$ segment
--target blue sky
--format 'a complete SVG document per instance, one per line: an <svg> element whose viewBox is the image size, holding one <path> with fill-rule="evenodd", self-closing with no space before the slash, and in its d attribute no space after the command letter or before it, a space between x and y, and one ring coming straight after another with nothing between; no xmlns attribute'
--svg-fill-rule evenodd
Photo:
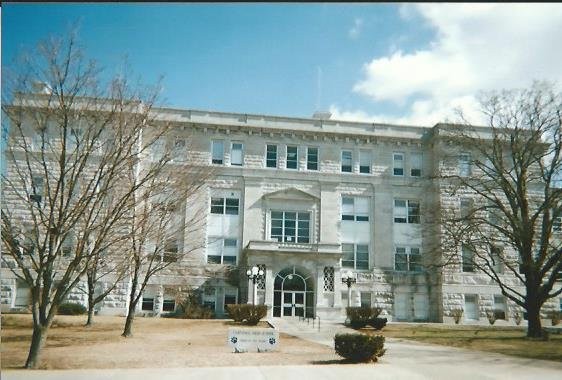
<svg viewBox="0 0 562 380"><path fill-rule="evenodd" d="M474 107L476 93L480 90L526 85L532 79L560 80L562 55L552 44L562 37L562 5L491 5L315 4L107 4L4 4L2 8L2 67L9 66L20 48L30 48L50 34L65 34L73 22L79 21L79 37L88 54L111 74L126 55L135 73L149 83L164 75L163 101L168 106L210 110L308 117L316 110L329 110L339 119L403 123L432 124L446 118L453 106ZM555 59L556 65L544 61Z"/></svg>

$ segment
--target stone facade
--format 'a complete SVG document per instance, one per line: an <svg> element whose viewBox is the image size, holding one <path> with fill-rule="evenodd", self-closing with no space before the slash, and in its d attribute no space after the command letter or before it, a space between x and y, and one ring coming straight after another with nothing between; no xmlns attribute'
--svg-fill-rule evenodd
<svg viewBox="0 0 562 380"><path fill-rule="evenodd" d="M322 318L341 318L347 305L380 307L387 318L399 321L452 322L452 312L474 301L475 318L468 323L487 323L486 311L496 308L501 292L484 274L463 272L459 266L450 266L441 271L426 269L422 266L435 260L436 234L424 233L426 213L440 205L458 202L457 198L444 195L446 184L433 179L438 170L456 171L457 163L444 160L447 143L437 135L442 125L426 127L347 122L328 119L309 119L168 109L158 109L159 119L174 123L171 139L183 139L186 143L172 163L181 171L184 164L207 165L217 172L203 193L197 195L207 215L206 229L183 236L183 246L191 244L195 247L188 256L154 277L146 290L137 312L146 315L159 315L173 309L173 289L199 289L202 302L214 310L217 316L224 316L226 303L253 302L253 283L246 278L246 270L258 264L265 275L257 281L257 302L268 306L269 316L318 316ZM125 314L129 281L124 281L97 307L100 314ZM17 282L7 269L3 267L1 287L2 309L16 309ZM86 304L84 284L79 284L68 296L69 300ZM347 286L342 283L342 274L350 270L356 278L349 299ZM506 323L513 323L512 315L518 307L505 300ZM214 214L209 206L220 201L227 205L222 212ZM227 212L229 200L237 200L235 211ZM559 307L557 299L546 305L546 309ZM404 222L394 222L402 217L400 204L404 204Z"/></svg>

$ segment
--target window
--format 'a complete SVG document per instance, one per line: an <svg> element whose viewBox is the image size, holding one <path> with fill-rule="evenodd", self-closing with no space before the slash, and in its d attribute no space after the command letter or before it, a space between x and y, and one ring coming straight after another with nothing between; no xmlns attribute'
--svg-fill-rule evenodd
<svg viewBox="0 0 562 380"><path fill-rule="evenodd" d="M369 292L362 292L361 291L360 296L361 307L368 308L372 307L371 306L371 293Z"/></svg>
<svg viewBox="0 0 562 380"><path fill-rule="evenodd" d="M287 146L286 149L286 168L289 169L297 169L298 167L298 147L296 146Z"/></svg>
<svg viewBox="0 0 562 380"><path fill-rule="evenodd" d="M477 296L474 294L465 294L464 296L465 300L465 304L464 311L465 319L470 320L478 320L479 318L479 314Z"/></svg>
<svg viewBox="0 0 562 380"><path fill-rule="evenodd" d="M174 141L173 151L172 154L172 158L174 162L181 162L185 161L186 157L186 140L182 138L176 137Z"/></svg>
<svg viewBox="0 0 562 380"><path fill-rule="evenodd" d="M163 304L163 311L166 312L173 312L175 309L175 300L173 299L164 299Z"/></svg>
<svg viewBox="0 0 562 380"><path fill-rule="evenodd" d="M324 287L323 287L325 292L333 292L334 290L334 267L324 267Z"/></svg>
<svg viewBox="0 0 562 380"><path fill-rule="evenodd" d="M235 198L219 198L211 197L211 213L214 214L238 215L239 211L239 199Z"/></svg>
<svg viewBox="0 0 562 380"><path fill-rule="evenodd" d="M165 145L165 141L162 140L162 139L158 139L154 141L150 147L151 159L152 161L156 162L162 160L164 156Z"/></svg>
<svg viewBox="0 0 562 380"><path fill-rule="evenodd" d="M224 160L224 141L220 140L212 140L212 164L221 165L223 164Z"/></svg>
<svg viewBox="0 0 562 380"><path fill-rule="evenodd" d="M474 272L474 253L471 248L463 244L462 249L462 271L465 272Z"/></svg>
<svg viewBox="0 0 562 380"><path fill-rule="evenodd" d="M500 248L495 246L491 246L490 249L490 254L492 267L495 272L499 274L503 274L503 268L501 256L501 250Z"/></svg>
<svg viewBox="0 0 562 380"><path fill-rule="evenodd" d="M348 150L342 150L341 155L341 172L352 172L352 158L353 156L352 151Z"/></svg>
<svg viewBox="0 0 562 380"><path fill-rule="evenodd" d="M271 231L270 235L272 239L276 239L280 242L285 242L310 243L310 213L306 212L271 211Z"/></svg>
<svg viewBox="0 0 562 380"><path fill-rule="evenodd" d="M224 298L225 312L226 310L226 305L235 304L236 304L237 300L237 298L236 294L231 294L225 293Z"/></svg>
<svg viewBox="0 0 562 380"><path fill-rule="evenodd" d="M411 162L410 171L410 176L413 177L421 177L422 173L422 154L420 153L412 153L410 156L410 164Z"/></svg>
<svg viewBox="0 0 562 380"><path fill-rule="evenodd" d="M419 202L410 200L394 200L394 222L399 223L420 224L420 207Z"/></svg>
<svg viewBox="0 0 562 380"><path fill-rule="evenodd" d="M142 310L147 311L153 311L154 309L154 298L152 297L144 297L143 295L142 302Z"/></svg>
<svg viewBox="0 0 562 380"><path fill-rule="evenodd" d="M31 182L31 188L29 192L29 200L35 202L40 203L42 202L42 198L44 191L44 178L40 176L33 176Z"/></svg>
<svg viewBox="0 0 562 380"><path fill-rule="evenodd" d="M356 244L342 243L342 267L357 269L369 269L369 246L362 244Z"/></svg>
<svg viewBox="0 0 562 380"><path fill-rule="evenodd" d="M231 165L234 166L242 166L243 164L243 144L240 142L232 142L231 147Z"/></svg>
<svg viewBox="0 0 562 380"><path fill-rule="evenodd" d="M421 263L421 258L420 251L419 247L398 247L398 245L395 249L395 270L400 271L408 271L419 272L422 270Z"/></svg>
<svg viewBox="0 0 562 380"><path fill-rule="evenodd" d="M504 296L502 295L494 295L494 308L493 312L496 319L501 319L505 320L506 318L506 301Z"/></svg>
<svg viewBox="0 0 562 380"><path fill-rule="evenodd" d="M233 238L209 237L209 241L207 255L207 262L210 264L215 264L236 265L237 258L238 252L238 240Z"/></svg>
<svg viewBox="0 0 562 380"><path fill-rule="evenodd" d="M62 253L64 257L68 257L71 256L74 242L74 237L72 232L69 232L63 240L61 246Z"/></svg>
<svg viewBox="0 0 562 380"><path fill-rule="evenodd" d="M367 150L360 150L359 155L359 172L362 173L367 174L371 173L371 169L372 159L371 151Z"/></svg>
<svg viewBox="0 0 562 380"><path fill-rule="evenodd" d="M266 167L271 168L276 168L277 166L277 145L272 145L268 144L266 147Z"/></svg>
<svg viewBox="0 0 562 380"><path fill-rule="evenodd" d="M461 218L467 218L471 215L473 208L473 200L470 198L461 198L460 201L460 212Z"/></svg>
<svg viewBox="0 0 562 380"><path fill-rule="evenodd" d="M213 311L215 311L216 289L213 287L207 287L203 289L202 302L203 306Z"/></svg>
<svg viewBox="0 0 562 380"><path fill-rule="evenodd" d="M404 174L404 154L402 153L393 153L393 175L396 176L403 176Z"/></svg>
<svg viewBox="0 0 562 380"><path fill-rule="evenodd" d="M312 147L308 147L307 150L307 169L310 170L318 170L318 148Z"/></svg>
<svg viewBox="0 0 562 380"><path fill-rule="evenodd" d="M342 220L355 221L369 221L369 199L364 197L342 197Z"/></svg>
<svg viewBox="0 0 562 380"><path fill-rule="evenodd" d="M459 157L459 175L464 177L472 175L471 174L471 157L470 153L461 153Z"/></svg>
<svg viewBox="0 0 562 380"><path fill-rule="evenodd" d="M167 242L164 248L163 256L162 257L162 261L165 263L177 262L178 260L178 244L176 240L172 240Z"/></svg>

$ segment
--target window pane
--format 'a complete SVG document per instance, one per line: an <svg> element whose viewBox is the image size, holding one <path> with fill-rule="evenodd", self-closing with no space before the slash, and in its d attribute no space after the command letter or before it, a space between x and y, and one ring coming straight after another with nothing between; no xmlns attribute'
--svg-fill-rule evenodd
<svg viewBox="0 0 562 380"><path fill-rule="evenodd" d="M272 221L273 219L282 220L283 218L283 214L282 212L272 211L271 214Z"/></svg>
<svg viewBox="0 0 562 380"><path fill-rule="evenodd" d="M230 256L227 255L223 256L223 264L231 265L235 265L236 263L236 256Z"/></svg>
<svg viewBox="0 0 562 380"><path fill-rule="evenodd" d="M223 214L224 212L224 198L211 198L211 213L216 214Z"/></svg>
<svg viewBox="0 0 562 380"><path fill-rule="evenodd" d="M407 221L407 214L406 201L402 200L395 200L394 203L394 222L397 223L406 223Z"/></svg>
<svg viewBox="0 0 562 380"><path fill-rule="evenodd" d="M422 162L422 157L421 153L412 153L410 157L411 157L411 171L410 175L413 177L419 177L421 176Z"/></svg>
<svg viewBox="0 0 562 380"><path fill-rule="evenodd" d="M419 204L418 202L408 201L408 223L412 223L419 224L420 222L420 213Z"/></svg>
<svg viewBox="0 0 562 380"><path fill-rule="evenodd" d="M308 149L307 156L307 169L310 170L318 170L318 148L313 148L309 147Z"/></svg>
<svg viewBox="0 0 562 380"><path fill-rule="evenodd" d="M465 272L472 272L474 271L473 262L474 254L470 248L464 245L462 247L462 271Z"/></svg>
<svg viewBox="0 0 562 380"><path fill-rule="evenodd" d="M237 240L235 239L224 239L224 247L232 247L236 248L237 246Z"/></svg>
<svg viewBox="0 0 562 380"><path fill-rule="evenodd" d="M344 150L341 153L341 171L344 172L352 172L352 151Z"/></svg>
<svg viewBox="0 0 562 380"><path fill-rule="evenodd" d="M163 303L163 311L174 311L175 309L175 300L171 299L173 300L164 300Z"/></svg>
<svg viewBox="0 0 562 380"><path fill-rule="evenodd" d="M370 173L371 169L371 152L366 150L361 150L360 153L360 173Z"/></svg>
<svg viewBox="0 0 562 380"><path fill-rule="evenodd" d="M238 215L239 203L239 199L233 198L227 198L226 201L226 214L234 215Z"/></svg>
<svg viewBox="0 0 562 380"><path fill-rule="evenodd" d="M153 311L154 309L154 298L151 298L143 297L142 302L142 310L149 311Z"/></svg>
<svg viewBox="0 0 562 380"><path fill-rule="evenodd" d="M459 175L462 176L469 176L471 173L471 164L470 162L471 158L469 153L461 153L459 157Z"/></svg>
<svg viewBox="0 0 562 380"><path fill-rule="evenodd" d="M212 163L215 164L222 164L223 162L224 150L224 142L221 140L213 140L212 143Z"/></svg>
<svg viewBox="0 0 562 380"><path fill-rule="evenodd" d="M393 156L393 174L397 176L403 176L404 172L403 169L404 165L403 160L403 154L399 153L394 153Z"/></svg>
<svg viewBox="0 0 562 380"><path fill-rule="evenodd" d="M277 166L277 145L267 145L266 162L266 167L272 168L276 168Z"/></svg>
<svg viewBox="0 0 562 380"><path fill-rule="evenodd" d="M295 146L287 146L287 169L297 169L298 167L298 148Z"/></svg>
<svg viewBox="0 0 562 380"><path fill-rule="evenodd" d="M402 271L406 271L408 270L407 259L407 255L403 254L398 254L398 252L395 256L395 270Z"/></svg>
<svg viewBox="0 0 562 380"><path fill-rule="evenodd" d="M354 210L354 199L349 197L342 197L342 216L345 215L350 215L352 216L351 220L353 220Z"/></svg>
<svg viewBox="0 0 562 380"><path fill-rule="evenodd" d="M220 264L221 262L221 256L215 255L208 255L208 260L206 261L210 264Z"/></svg>
<svg viewBox="0 0 562 380"><path fill-rule="evenodd" d="M243 144L241 143L232 143L231 154L231 165L238 166L242 166L243 162Z"/></svg>

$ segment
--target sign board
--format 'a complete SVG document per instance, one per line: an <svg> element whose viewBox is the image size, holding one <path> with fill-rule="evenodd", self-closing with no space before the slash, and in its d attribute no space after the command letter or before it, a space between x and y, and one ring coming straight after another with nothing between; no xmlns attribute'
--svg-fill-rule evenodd
<svg viewBox="0 0 562 380"><path fill-rule="evenodd" d="M228 345L234 349L234 352L246 352L250 351L265 352L273 350L277 347L279 340L279 333L276 329L268 328L229 328L228 335Z"/></svg>

